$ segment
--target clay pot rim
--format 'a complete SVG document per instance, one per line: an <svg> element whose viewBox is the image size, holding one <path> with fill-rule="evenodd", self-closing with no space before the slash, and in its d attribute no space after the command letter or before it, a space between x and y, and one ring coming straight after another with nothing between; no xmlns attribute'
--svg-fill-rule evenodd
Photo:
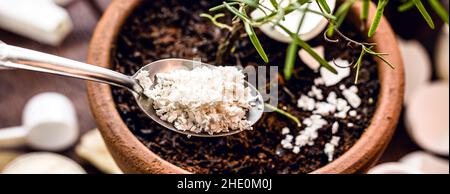
<svg viewBox="0 0 450 194"><path fill-rule="evenodd" d="M378 60L379 70L379 76L381 88L376 111L370 125L359 139L348 151L332 162L312 172L313 173L353 173L367 170L381 155L393 135L402 107L404 80L404 71L395 36L386 19L382 18L378 32L373 36L372 41L377 43L377 52L391 53L385 58L397 66L394 71ZM131 173L191 173L179 167L164 160L146 147L133 135L119 115L112 97L111 87L103 84L88 82L87 86L90 105L96 121L108 148L121 169ZM142 0L116 0L110 5L98 24L90 44L88 62L95 65L110 68L110 55L117 37L123 24L134 9L140 4ZM350 11L358 17L361 3L356 3ZM373 3L370 8L369 21L374 17L375 9Z"/></svg>

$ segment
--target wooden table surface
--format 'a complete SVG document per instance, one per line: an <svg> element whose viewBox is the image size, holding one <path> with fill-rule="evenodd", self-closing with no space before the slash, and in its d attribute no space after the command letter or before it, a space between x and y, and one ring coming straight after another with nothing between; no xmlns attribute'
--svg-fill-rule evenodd
<svg viewBox="0 0 450 194"><path fill-rule="evenodd" d="M70 98L74 103L77 111L80 127L82 133L95 128L95 123L89 108L85 85L84 81L57 76L40 74L36 73L17 70L0 70L0 128L19 125L21 121L22 110L28 99L37 94L44 92L58 92L63 94ZM64 42L61 46L57 47L46 46L16 35L5 31L0 30L0 39L9 44L50 53L80 61L86 61L88 45L91 36L102 10L105 9L111 0L95 0L97 4L93 4L86 0L77 0L67 7L74 22L74 30ZM400 124L394 137L386 152L379 162L395 161L410 152L419 149L408 136L402 124ZM74 159L82 164L91 174L100 172L75 156L73 149L70 149L61 153ZM26 148L19 148L18 151L33 151ZM426 45L430 53L434 45Z"/></svg>

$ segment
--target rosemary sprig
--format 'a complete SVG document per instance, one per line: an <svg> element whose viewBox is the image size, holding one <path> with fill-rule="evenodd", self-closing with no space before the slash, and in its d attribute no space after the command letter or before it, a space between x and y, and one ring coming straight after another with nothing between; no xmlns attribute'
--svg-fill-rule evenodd
<svg viewBox="0 0 450 194"><path fill-rule="evenodd" d="M373 50L374 44L361 42L350 39L340 32L339 29L346 17L350 9L358 0L343 0L343 3L339 6L334 14L325 0L314 0L319 5L320 11L311 10L303 5L313 3L313 0L269 0L271 7L261 3L262 0L224 0L222 4L211 8L210 11L226 11L232 14L232 25L221 23L217 21L219 18L224 17L225 13L219 13L213 16L208 14L202 14L202 17L208 18L217 26L223 29L230 30L232 35L226 38L235 38L233 41L242 36L238 36L238 28L243 28L261 58L267 63L269 59L253 28L268 24L278 27L291 36L292 42L287 48L284 72L285 79L289 79L292 75L297 55L296 54L300 46L306 51L325 68L334 73L338 73L329 63L315 52L308 43L303 40L298 36L298 32L292 32L285 26L281 25L280 21L284 20L285 16L295 11L300 11L304 13L312 13L321 15L329 21L329 25L324 36L326 41L333 42L337 42L341 40L347 41L347 45L357 45L361 50L360 56L353 65L356 71L357 76L354 83L357 83L362 59L367 55L371 55L378 58L383 61L392 68L395 66L384 58L385 53L378 53ZM399 7L399 11L405 11L410 9L416 7L430 27L434 29L434 24L429 14L420 0L406 0L404 4ZM390 0L378 0L377 8L367 35L371 37L375 34L378 28L385 9ZM448 13L438 0L427 0L428 3L444 22L448 23ZM369 0L361 0L363 5L361 12L361 21L367 22L369 15ZM225 40L223 44L219 45L222 51L231 51L233 46L229 40ZM258 18L252 18L246 13L250 13L255 10L260 10L265 14ZM225 54L217 54L216 61ZM337 35L334 40L330 39L335 34Z"/></svg>

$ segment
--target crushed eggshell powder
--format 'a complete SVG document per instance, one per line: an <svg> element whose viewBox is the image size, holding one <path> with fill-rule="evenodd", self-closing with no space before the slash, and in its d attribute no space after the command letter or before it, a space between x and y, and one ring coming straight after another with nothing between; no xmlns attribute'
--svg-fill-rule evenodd
<svg viewBox="0 0 450 194"><path fill-rule="evenodd" d="M188 70L177 70L167 73L158 73L156 76L156 85L152 82L147 71L143 71L138 74L137 78L139 82L144 89L144 95L153 100L153 107L159 117L163 120L173 124L176 129L182 131L188 131L196 133L203 133L214 134L238 130L248 130L253 129L247 119L247 113L256 99L251 93L251 89L245 85L245 75L235 67L217 67L211 68L203 66Z"/></svg>

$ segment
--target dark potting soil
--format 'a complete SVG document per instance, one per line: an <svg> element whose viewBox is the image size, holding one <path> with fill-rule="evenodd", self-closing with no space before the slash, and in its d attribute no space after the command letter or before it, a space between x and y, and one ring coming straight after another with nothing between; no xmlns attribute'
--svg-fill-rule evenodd
<svg viewBox="0 0 450 194"><path fill-rule="evenodd" d="M379 85L376 64L372 58L366 57L363 61L358 86L362 104L357 110L361 118L336 119L332 116L323 117L330 123L319 130L319 137L313 146L303 147L298 155L281 147L280 142L284 137L281 133L282 128L287 126L293 131L300 131L291 120L277 113L265 113L260 121L254 126L254 130L222 138L189 138L161 127L140 111L132 95L125 89L113 88L113 95L119 112L126 124L136 137L152 151L168 161L189 171L197 173L309 173L329 163L323 151L324 146L332 137L330 130L332 123L336 120L341 124L337 135L341 137L340 143L335 152L334 158L339 157L356 142L369 124L375 110L379 89ZM156 0L142 5L132 14L123 27L112 55L114 68L118 71L130 75L134 74L141 66L156 60L170 57L191 59L200 58L205 62L214 64L217 49L221 40L229 33L211 24L209 20L199 17L199 13L205 13L212 6L211 1L201 0ZM294 77L287 82L280 79L279 94L279 107L286 106L288 112L300 118L307 118L311 113L303 111L296 107L297 99L310 90L314 79L320 75L307 68L298 58ZM228 64L255 65L265 65L246 36L233 43L236 49L234 54L224 59ZM313 46L320 44L325 45L327 54L326 59L330 60L340 57L351 61L359 55L359 49L352 49L344 43L335 43L325 42L320 36L310 42ZM269 65L283 67L287 45L268 38L258 31L259 37L270 59ZM339 85L344 84L348 87L353 85L355 75L353 70L352 75L333 87L318 86L326 97L331 90L340 95ZM363 40L355 28L345 23L342 30L350 37L359 40ZM373 103L369 103L369 98L373 98ZM294 98L285 91L294 94ZM353 127L346 126L351 122Z"/></svg>

